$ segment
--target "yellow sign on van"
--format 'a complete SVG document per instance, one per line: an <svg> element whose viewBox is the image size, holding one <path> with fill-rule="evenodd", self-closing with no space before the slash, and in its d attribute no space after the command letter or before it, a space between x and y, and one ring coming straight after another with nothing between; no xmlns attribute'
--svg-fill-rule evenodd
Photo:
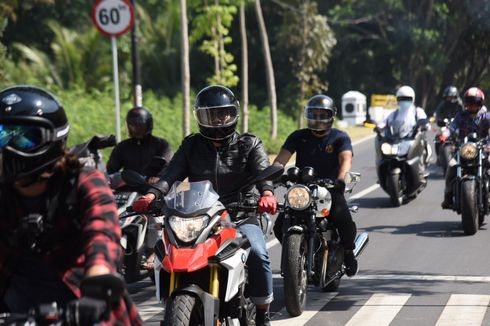
<svg viewBox="0 0 490 326"><path fill-rule="evenodd" d="M386 95L374 94L372 95L371 96L371 107L381 107L391 109L397 109L398 105L396 100L396 96L392 95Z"/></svg>

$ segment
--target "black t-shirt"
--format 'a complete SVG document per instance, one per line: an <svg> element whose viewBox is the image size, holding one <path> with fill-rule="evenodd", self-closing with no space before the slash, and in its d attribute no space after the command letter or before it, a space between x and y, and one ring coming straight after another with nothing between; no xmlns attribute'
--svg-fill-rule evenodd
<svg viewBox="0 0 490 326"><path fill-rule="evenodd" d="M296 166L300 168L309 166L314 168L318 177L336 179L338 175L340 167L339 160L339 154L344 151L353 151L350 137L345 132L332 128L330 132L325 137L317 137L313 135L310 129L302 129L294 131L286 140L282 148L292 153L296 153Z"/></svg>
<svg viewBox="0 0 490 326"><path fill-rule="evenodd" d="M155 156L162 156L169 162L172 157L172 153L168 142L162 138L150 135L142 139L129 138L121 142L113 149L106 167L109 174L114 173L122 169L126 169L133 170L139 173L143 172L145 166L150 163L151 159Z"/></svg>

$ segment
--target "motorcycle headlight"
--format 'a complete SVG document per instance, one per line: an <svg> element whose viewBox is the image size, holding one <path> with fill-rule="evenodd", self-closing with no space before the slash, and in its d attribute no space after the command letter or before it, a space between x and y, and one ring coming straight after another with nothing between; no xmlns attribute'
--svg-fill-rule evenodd
<svg viewBox="0 0 490 326"><path fill-rule="evenodd" d="M392 146L391 144L387 143L383 143L381 146L381 152L385 155L396 155L398 152L398 146L394 145Z"/></svg>
<svg viewBox="0 0 490 326"><path fill-rule="evenodd" d="M290 188L287 193L286 198L288 203L290 207L296 210L302 210L306 208L310 205L311 201L311 194L309 190L305 186L297 185Z"/></svg>
<svg viewBox="0 0 490 326"><path fill-rule="evenodd" d="M478 152L477 147L475 143L467 143L463 145L460 150L461 156L464 159L469 160L473 159L477 156Z"/></svg>
<svg viewBox="0 0 490 326"><path fill-rule="evenodd" d="M208 225L209 217L205 215L191 218L185 218L174 216L169 217L169 224L171 228L174 232L178 239L184 242L189 242L195 240L206 226Z"/></svg>

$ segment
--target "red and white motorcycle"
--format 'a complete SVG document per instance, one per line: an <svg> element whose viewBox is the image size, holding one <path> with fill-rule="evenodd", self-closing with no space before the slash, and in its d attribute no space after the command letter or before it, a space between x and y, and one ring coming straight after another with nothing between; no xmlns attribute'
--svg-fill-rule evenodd
<svg viewBox="0 0 490 326"><path fill-rule="evenodd" d="M236 226L231 220L227 209L219 200L218 194L213 190L211 182L207 181L198 182L176 182L165 197L165 215L162 239L158 241L155 247L155 270L156 292L158 300L165 303L165 315L163 324L168 326L185 325L249 325L249 321L254 320L255 309L247 295L247 268L246 263L250 250L249 240L237 230ZM270 166L259 174L251 184L267 180L272 180L282 175L283 167ZM242 201L226 207L254 214L257 207L255 203ZM124 180L130 184L141 184L145 183L141 176L128 171L123 173ZM270 229L270 218L269 220L265 229Z"/></svg>

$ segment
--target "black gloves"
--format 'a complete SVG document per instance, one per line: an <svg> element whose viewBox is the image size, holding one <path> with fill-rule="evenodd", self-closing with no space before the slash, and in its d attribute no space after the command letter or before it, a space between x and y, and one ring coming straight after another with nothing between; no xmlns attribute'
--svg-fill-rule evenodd
<svg viewBox="0 0 490 326"><path fill-rule="evenodd" d="M344 181L340 179L336 179L334 183L335 189L337 189L339 192L344 193L345 191L346 185Z"/></svg>

